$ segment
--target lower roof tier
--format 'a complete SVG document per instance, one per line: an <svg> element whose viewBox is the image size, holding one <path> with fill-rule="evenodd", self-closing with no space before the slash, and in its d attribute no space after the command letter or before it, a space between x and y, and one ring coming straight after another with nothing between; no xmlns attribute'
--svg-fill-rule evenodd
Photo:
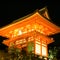
<svg viewBox="0 0 60 60"><path fill-rule="evenodd" d="M40 42L42 42L46 44L50 44L50 43L54 42L53 39L48 37L44 35L39 33L40 32L35 31L31 31L31 32L23 34L13 38L8 39L3 41L2 43L8 46L9 46L11 42L15 43L17 41L21 42L21 39L23 44L24 40L26 40L28 42L30 38L30 41L35 41L36 40Z"/></svg>

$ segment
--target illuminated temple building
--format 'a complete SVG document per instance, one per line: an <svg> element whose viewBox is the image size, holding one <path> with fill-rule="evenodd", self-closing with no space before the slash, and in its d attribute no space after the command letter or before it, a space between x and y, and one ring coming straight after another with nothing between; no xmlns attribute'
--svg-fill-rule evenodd
<svg viewBox="0 0 60 60"><path fill-rule="evenodd" d="M16 21L2 28L0 28L0 36L7 37L8 39L3 41L2 43L8 46L9 46L13 43L16 45L14 46L20 49L26 47L28 47L29 43L33 43L31 45L33 46L32 51L34 53L38 55L48 57L48 44L52 43L53 42L54 42L53 38L52 38L48 36L53 35L60 32L60 27L59 27L54 24L50 22L50 19L48 14L48 10L45 8L41 8L43 9L37 10L34 12L22 18L17 19Z"/></svg>

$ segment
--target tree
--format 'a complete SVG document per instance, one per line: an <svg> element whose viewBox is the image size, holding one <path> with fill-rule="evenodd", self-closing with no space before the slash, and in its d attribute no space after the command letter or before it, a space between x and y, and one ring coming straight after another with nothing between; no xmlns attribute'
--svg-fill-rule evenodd
<svg viewBox="0 0 60 60"><path fill-rule="evenodd" d="M29 42L28 46L21 48L23 49L19 49L15 47L13 46L15 45L11 45L8 49L8 58L5 60L43 60L45 59L41 59L39 55L34 55L36 54L32 53L33 48L34 50L33 46L34 48L34 43L30 42ZM26 50L27 48L27 52Z"/></svg>
<svg viewBox="0 0 60 60"><path fill-rule="evenodd" d="M60 47L53 46L55 47L51 48L53 47L50 47L49 52L49 59L52 59L50 60L55 59L56 60L60 54L59 51L60 51Z"/></svg>
<svg viewBox="0 0 60 60"><path fill-rule="evenodd" d="M60 49L59 49L56 56L58 60L60 60Z"/></svg>

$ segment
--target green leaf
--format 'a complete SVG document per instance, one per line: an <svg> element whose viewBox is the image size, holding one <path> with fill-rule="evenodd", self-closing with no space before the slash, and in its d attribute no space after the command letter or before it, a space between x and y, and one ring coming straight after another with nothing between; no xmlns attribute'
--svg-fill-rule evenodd
<svg viewBox="0 0 60 60"><path fill-rule="evenodd" d="M34 47L34 43L33 42L29 42L28 45L27 50L28 48L28 52L31 52L32 51Z"/></svg>

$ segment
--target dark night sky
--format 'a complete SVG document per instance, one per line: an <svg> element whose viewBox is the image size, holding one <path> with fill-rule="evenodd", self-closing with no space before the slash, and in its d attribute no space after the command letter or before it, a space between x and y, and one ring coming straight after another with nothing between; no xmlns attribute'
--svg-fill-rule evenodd
<svg viewBox="0 0 60 60"><path fill-rule="evenodd" d="M50 17L53 23L59 26L60 26L60 2L58 0L54 1L56 0L51 1L45 0L21 0L23 1L20 0L20 2L16 1L18 2L14 1L15 2L11 1L6 3L4 3L0 6L2 6L0 13L1 11L0 15L1 13L0 18L0 27L2 27L8 24L17 19L27 15L28 14L33 12L37 9L40 9L46 6L47 6L47 7L49 14ZM60 43L59 39L60 41L60 34L57 34L53 36L56 42L51 45L57 45L57 47ZM3 40L1 37L0 40ZM1 43L0 45L1 47Z"/></svg>

